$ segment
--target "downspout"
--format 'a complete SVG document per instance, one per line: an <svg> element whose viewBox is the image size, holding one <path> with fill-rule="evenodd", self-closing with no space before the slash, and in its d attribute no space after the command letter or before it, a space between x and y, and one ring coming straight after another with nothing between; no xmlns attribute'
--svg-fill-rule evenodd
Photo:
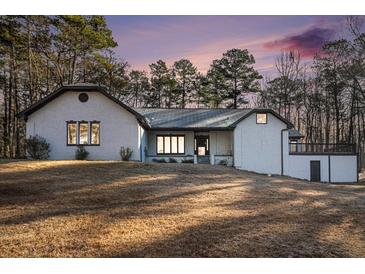
<svg viewBox="0 0 365 274"><path fill-rule="evenodd" d="M359 180L359 173L361 170L360 165L361 167L361 162L359 162L359 159L361 160L361 158L359 158L359 152L358 149L359 146L356 146L356 144L354 144L354 149L353 147L355 154L356 152L356 172L357 176L356 180L358 181L356 181L358 184Z"/></svg>
<svg viewBox="0 0 365 274"><path fill-rule="evenodd" d="M357 167L356 171L357 173L357 181L356 181L358 184L359 180L359 171L361 162L360 164L359 161L359 153L356 154L356 159L357 165L356 163Z"/></svg>
<svg viewBox="0 0 365 274"><path fill-rule="evenodd" d="M281 132L281 174L283 177L284 173L284 164L283 149L283 133L284 131L288 131L289 128L284 128L286 129L282 129Z"/></svg>
<svg viewBox="0 0 365 274"><path fill-rule="evenodd" d="M329 153L328 155L328 169L329 183L331 183L331 158Z"/></svg>

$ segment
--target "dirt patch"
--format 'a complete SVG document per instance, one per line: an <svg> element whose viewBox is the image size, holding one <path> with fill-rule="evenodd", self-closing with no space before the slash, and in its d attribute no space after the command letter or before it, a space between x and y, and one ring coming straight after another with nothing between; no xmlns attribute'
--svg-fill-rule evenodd
<svg viewBox="0 0 365 274"><path fill-rule="evenodd" d="M12 162L0 162L0 257L7 257L365 257L365 185L332 185L306 182L284 177L270 177L220 166L181 164L147 164L115 162L81 161L16 161Z"/></svg>

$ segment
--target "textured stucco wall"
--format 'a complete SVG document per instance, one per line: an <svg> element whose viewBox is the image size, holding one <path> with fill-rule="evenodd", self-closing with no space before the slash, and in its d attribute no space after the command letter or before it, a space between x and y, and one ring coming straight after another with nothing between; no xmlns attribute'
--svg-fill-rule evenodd
<svg viewBox="0 0 365 274"><path fill-rule="evenodd" d="M86 92L89 96L89 100L83 103L78 100L79 92L70 91L63 94L29 116L26 124L27 136L33 135L37 134L47 139L51 147L50 159L74 159L76 146L67 146L67 139L66 122L71 120L78 121L84 120L89 121L95 120L100 121L100 146L85 146L86 150L90 153L88 159L113 160L120 160L119 150L121 146L129 147L133 149L132 160L140 160L139 139L139 127L138 122L135 116L99 92Z"/></svg>

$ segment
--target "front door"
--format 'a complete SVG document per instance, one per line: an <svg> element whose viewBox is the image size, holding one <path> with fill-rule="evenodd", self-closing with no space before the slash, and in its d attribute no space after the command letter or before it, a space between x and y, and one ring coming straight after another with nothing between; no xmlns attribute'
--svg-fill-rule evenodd
<svg viewBox="0 0 365 274"><path fill-rule="evenodd" d="M195 136L195 154L199 157L208 156L209 154L209 136L203 135L199 135Z"/></svg>
<svg viewBox="0 0 365 274"><path fill-rule="evenodd" d="M310 161L310 180L312 181L319 182L321 181L320 168L320 161Z"/></svg>

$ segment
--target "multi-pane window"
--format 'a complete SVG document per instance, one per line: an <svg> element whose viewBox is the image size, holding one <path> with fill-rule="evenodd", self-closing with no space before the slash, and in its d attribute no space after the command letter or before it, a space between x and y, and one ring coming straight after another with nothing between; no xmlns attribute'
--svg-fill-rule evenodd
<svg viewBox="0 0 365 274"><path fill-rule="evenodd" d="M94 122L82 121L77 122L75 121L69 121L71 122L67 122L67 145L100 145L100 122L92 121Z"/></svg>
<svg viewBox="0 0 365 274"><path fill-rule="evenodd" d="M171 135L167 135L163 136L159 135L158 137L157 135L157 154L184 154L185 152L185 148L184 141L185 137L183 136Z"/></svg>
<svg viewBox="0 0 365 274"><path fill-rule="evenodd" d="M259 124L267 124L267 113L257 113L256 116L256 123Z"/></svg>

